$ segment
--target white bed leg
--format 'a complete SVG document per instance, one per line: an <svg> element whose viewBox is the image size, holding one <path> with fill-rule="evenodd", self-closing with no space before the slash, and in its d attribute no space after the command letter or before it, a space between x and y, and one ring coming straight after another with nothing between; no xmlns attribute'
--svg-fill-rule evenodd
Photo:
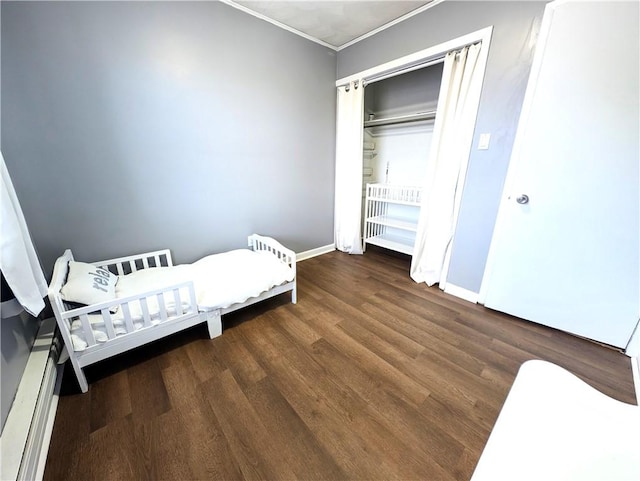
<svg viewBox="0 0 640 481"><path fill-rule="evenodd" d="M82 393L86 393L88 390L88 383L83 371L76 359L70 353L70 360L72 364L74 370Z"/></svg>
<svg viewBox="0 0 640 481"><path fill-rule="evenodd" d="M210 338L212 339L221 335L222 333L222 326L220 310L213 311L207 312L207 322L209 333Z"/></svg>
<svg viewBox="0 0 640 481"><path fill-rule="evenodd" d="M291 302L294 304L298 303L297 302L297 285L296 288L295 286L291 292Z"/></svg>

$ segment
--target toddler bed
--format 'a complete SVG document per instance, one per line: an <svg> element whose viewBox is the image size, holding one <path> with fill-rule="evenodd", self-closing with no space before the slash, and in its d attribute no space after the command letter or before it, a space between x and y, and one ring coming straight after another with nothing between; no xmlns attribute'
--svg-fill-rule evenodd
<svg viewBox="0 0 640 481"><path fill-rule="evenodd" d="M173 266L170 250L163 250L87 264L75 261L69 249L56 260L48 294L63 340L82 392L87 392L88 384L82 369L89 365L200 323L207 323L210 338L222 335L222 315L286 292L291 292L292 303L296 303L296 254L271 238L254 234L248 237L249 249L240 249L205 257L191 264Z"/></svg>

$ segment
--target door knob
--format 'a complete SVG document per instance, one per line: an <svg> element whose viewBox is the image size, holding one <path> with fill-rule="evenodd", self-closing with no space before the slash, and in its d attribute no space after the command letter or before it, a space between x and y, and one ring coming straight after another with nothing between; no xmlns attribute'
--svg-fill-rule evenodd
<svg viewBox="0 0 640 481"><path fill-rule="evenodd" d="M516 198L516 202L520 204L526 204L529 202L529 198L528 195L524 194L522 194Z"/></svg>

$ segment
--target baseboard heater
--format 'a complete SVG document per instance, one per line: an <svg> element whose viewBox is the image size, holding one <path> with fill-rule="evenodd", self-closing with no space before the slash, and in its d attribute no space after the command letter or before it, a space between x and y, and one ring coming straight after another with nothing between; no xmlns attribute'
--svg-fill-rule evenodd
<svg viewBox="0 0 640 481"><path fill-rule="evenodd" d="M51 318L43 321L33 346L12 406L7 418L0 440L1 466L1 480L33 480L42 479L57 406L60 383L62 379L62 365L58 365L61 347L55 336L55 319Z"/></svg>

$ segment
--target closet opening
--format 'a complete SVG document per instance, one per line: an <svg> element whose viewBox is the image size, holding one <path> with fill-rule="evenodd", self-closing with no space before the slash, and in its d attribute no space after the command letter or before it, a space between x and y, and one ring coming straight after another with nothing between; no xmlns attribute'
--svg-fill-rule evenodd
<svg viewBox="0 0 640 481"><path fill-rule="evenodd" d="M417 282L436 284L445 289L450 255L473 137L492 29L489 27L336 81L337 94L335 238L337 249L352 254L363 254L368 244L412 255L410 276Z"/></svg>
<svg viewBox="0 0 640 481"><path fill-rule="evenodd" d="M366 85L364 96L363 149L363 199L361 213L362 217L363 251L370 244L406 254L412 255L416 237L423 188L421 180L425 178L428 164L444 63L439 62L403 73L385 77Z"/></svg>

